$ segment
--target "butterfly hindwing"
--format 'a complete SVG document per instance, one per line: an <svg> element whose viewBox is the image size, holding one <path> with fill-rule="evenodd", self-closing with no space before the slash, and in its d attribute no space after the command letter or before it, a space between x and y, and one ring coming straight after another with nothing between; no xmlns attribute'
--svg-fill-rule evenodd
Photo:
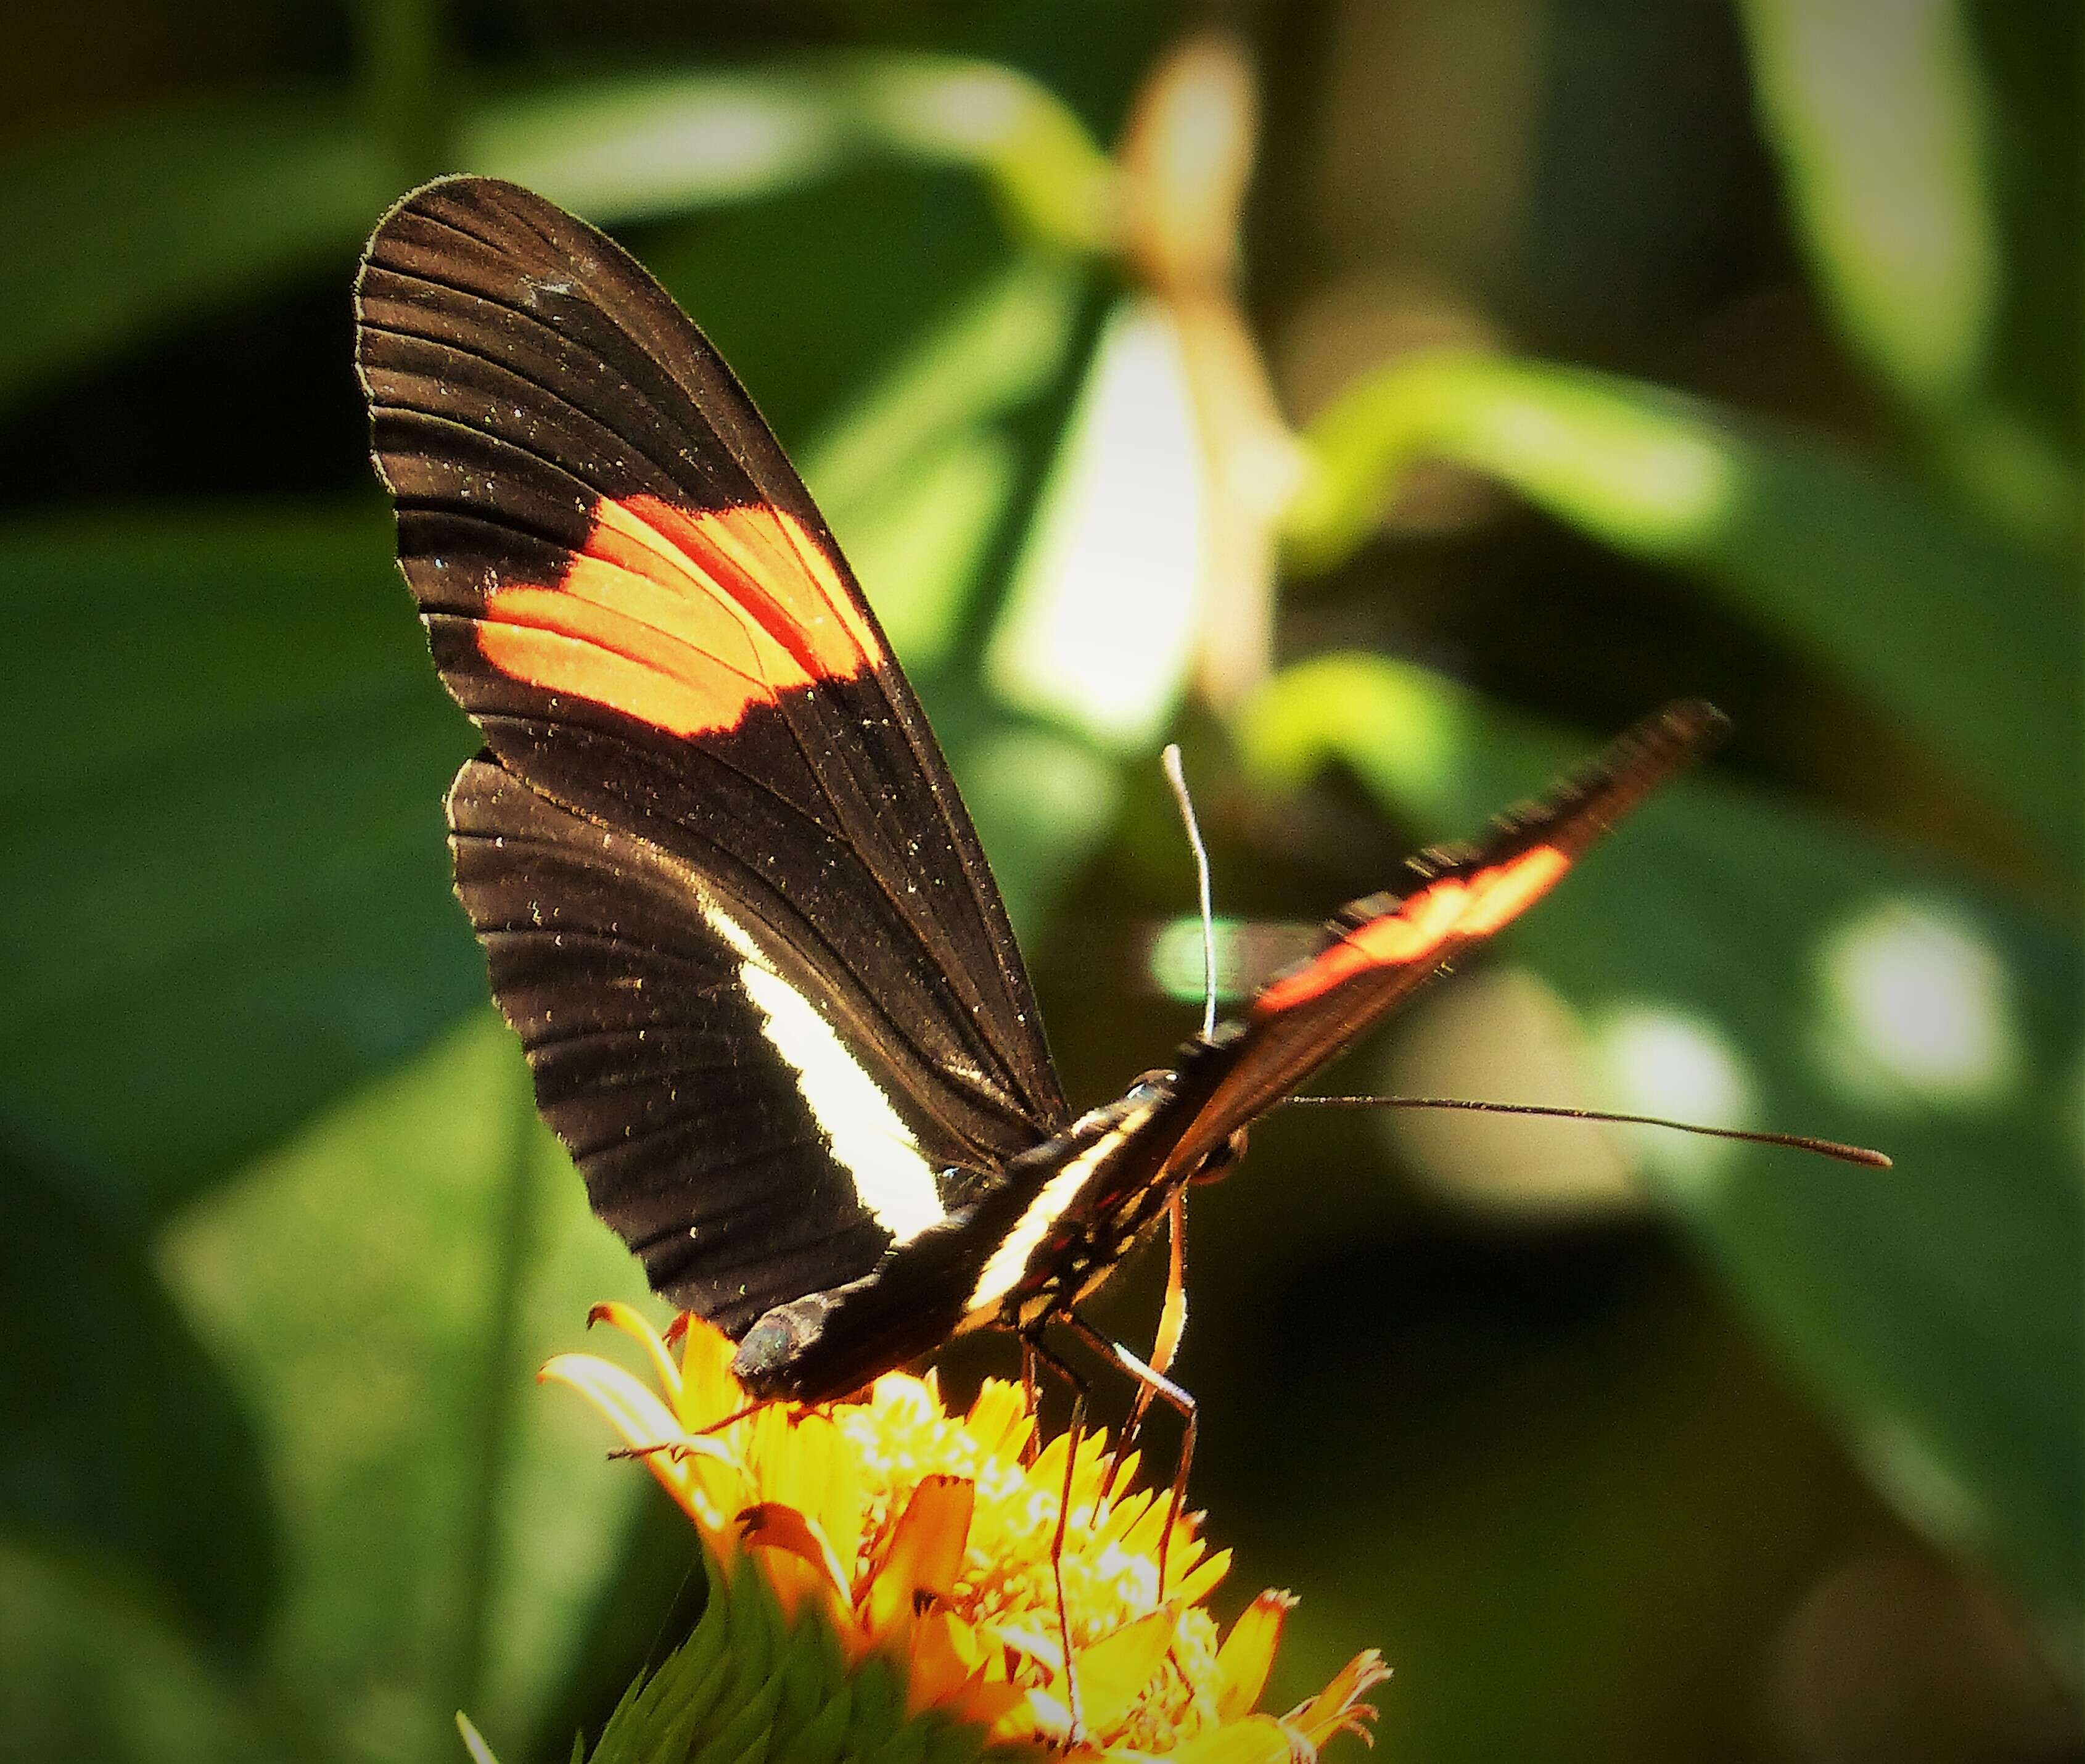
<svg viewBox="0 0 2085 1764"><path fill-rule="evenodd" d="M944 1218L949 1208L940 1173L847 1055L791 979L767 965L726 913L703 899L700 881L648 844L579 820L482 756L462 768L448 799L457 884L486 948L495 994L528 1048L541 1110L573 1153L596 1209L642 1259L654 1288L735 1332L775 1303L860 1277L890 1248Z"/></svg>
<svg viewBox="0 0 2085 1764"><path fill-rule="evenodd" d="M1723 737L1727 720L1706 703L1684 700L1645 719L1542 800L1507 812L1469 847L1430 850L1412 861L1417 879L1401 895L1380 894L1352 903L1327 925L1319 950L1259 992L1245 1016L1221 1031L1217 1044L1183 1061L1183 1095L1195 1098L1193 1123L1168 1127L1181 1133L1174 1167L1189 1167L1293 1089L1464 950L1501 929L1545 895L1591 845L1650 793Z"/></svg>
<svg viewBox="0 0 2085 1764"><path fill-rule="evenodd" d="M445 683L480 727L489 750L461 775L451 802L461 892L491 954L495 990L529 1046L544 1110L584 1166L598 1205L673 1292L707 1294L695 1307L741 1320L758 1294L856 1274L899 1234L851 1186L878 1097L905 1146L958 1197L1068 1119L1017 951L976 838L919 708L810 497L735 378L656 281L606 237L516 186L466 177L408 197L376 230L358 284L359 354L380 466L398 506L400 555ZM778 1052L785 1030L826 1075L828 1115L851 1095L852 1147L806 1114L805 1070ZM672 1268L660 1260L675 1204L688 1214ZM579 1041L563 1042L549 1007L581 1020Z"/></svg>

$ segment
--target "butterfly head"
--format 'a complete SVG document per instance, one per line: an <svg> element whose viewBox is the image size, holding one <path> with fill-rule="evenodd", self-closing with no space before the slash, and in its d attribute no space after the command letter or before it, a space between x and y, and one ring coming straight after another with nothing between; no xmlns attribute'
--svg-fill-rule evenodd
<svg viewBox="0 0 2085 1764"><path fill-rule="evenodd" d="M818 1341L835 1301L833 1294L820 1291L774 1307L764 1313L741 1337L732 1367L733 1376L755 1398L792 1396L798 1394L797 1371L806 1353Z"/></svg>

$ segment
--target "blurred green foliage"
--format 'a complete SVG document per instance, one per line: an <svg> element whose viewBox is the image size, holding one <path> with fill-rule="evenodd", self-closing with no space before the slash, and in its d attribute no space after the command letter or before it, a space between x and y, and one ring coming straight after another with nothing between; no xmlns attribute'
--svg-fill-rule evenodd
<svg viewBox="0 0 2085 1764"><path fill-rule="evenodd" d="M2085 1637L2080 844L2079 15L2069 6L1747 1L1727 12L1595 0L1474 15L1366 1L1259 15L1263 166L1243 221L1244 320L1296 434L1240 420L1208 310L1230 296L1123 247L1125 172L1108 146L1184 15L1158 5L679 11L375 0L333 25L138 0L16 28L23 89L0 144L0 572L15 623L0 831L0 1122L7 1186L0 1494L0 1758L448 1758L465 1707L506 1764L557 1756L687 1624L673 1602L695 1559L580 1413L525 1384L596 1301L639 1286L540 1127L445 877L438 798L470 736L434 682L361 461L345 295L359 240L404 187L452 168L516 176L626 235L720 344L796 453L930 705L1029 946L1074 1098L1107 1095L1191 1026L1139 976L1141 928L1191 899L1152 747L1183 734L1230 911L1303 921L1390 879L1398 850L1467 830L1626 717L1681 691L1717 697L1741 725L1727 767L1654 805L1501 950L1569 1005L1589 1099L1830 1133L1887 1147L1889 1176L1667 1139L1618 1141L1666 1222L1549 1207L1502 1220L1360 1120L1270 1122L1246 1174L1198 1207L1187 1377L1209 1418L1197 1486L1254 1585L1289 1579L1306 1596L1284 1664L1300 1688L1371 1643L1398 1667L1380 1732L1413 1759L2063 1756ZM1925 1565L1926 1631L1875 1613L1820 1649L1818 1617L1905 1560ZM1266 616L1274 632L1251 691L1197 660ZM1243 457L1273 484L1262 530L1238 526ZM95 19L142 47L102 64L77 51ZM1271 611L1240 560L1259 542L1283 562ZM1921 1639L1992 1609L1977 1648ZM1147 1330L1135 1281L1109 1316Z"/></svg>

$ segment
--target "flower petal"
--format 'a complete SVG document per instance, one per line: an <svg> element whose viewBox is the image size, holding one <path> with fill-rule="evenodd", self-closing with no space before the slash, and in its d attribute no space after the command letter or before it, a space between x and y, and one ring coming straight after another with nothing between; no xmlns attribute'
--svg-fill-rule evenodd
<svg viewBox="0 0 2085 1764"><path fill-rule="evenodd" d="M1234 1623L1219 1650L1217 1704L1220 1716L1227 1722L1251 1712L1263 1692L1287 1613L1296 1601L1289 1592L1271 1589L1262 1592Z"/></svg>
<svg viewBox="0 0 2085 1764"><path fill-rule="evenodd" d="M749 1396L729 1372L736 1345L715 1326L691 1313L682 1314L681 1398L677 1408L690 1431L715 1423L747 1407Z"/></svg>
<svg viewBox="0 0 2085 1764"><path fill-rule="evenodd" d="M591 1354L567 1354L554 1357L538 1371L538 1381L559 1381L578 1391L596 1406L631 1447L641 1449L686 1439L677 1418L650 1389L625 1369Z"/></svg>
<svg viewBox="0 0 2085 1764"><path fill-rule="evenodd" d="M1034 1430L1034 1419L1019 1385L989 1378L983 1381L966 1420L966 1426L984 1455L1009 1463L1016 1462Z"/></svg>
<svg viewBox="0 0 2085 1764"><path fill-rule="evenodd" d="M797 1510L778 1503L763 1503L745 1510L739 1516L741 1538L749 1546L783 1551L796 1556L810 1566L828 1588L844 1601L849 1591L843 1568L829 1543L819 1534L815 1524Z"/></svg>
<svg viewBox="0 0 2085 1764"><path fill-rule="evenodd" d="M1039 1688L1031 1688L1021 1702L998 1723L993 1737L1017 1740L1039 1738L1053 1744L1064 1741L1070 1732L1069 1708L1055 1696Z"/></svg>
<svg viewBox="0 0 2085 1764"><path fill-rule="evenodd" d="M909 1713L915 1714L956 1699L973 1680L983 1681L975 1660L966 1658L958 1628L967 1629L951 1612L930 1609L912 1627L907 1668L907 1706Z"/></svg>
<svg viewBox="0 0 2085 1764"><path fill-rule="evenodd" d="M538 1380L563 1382L584 1396L606 1418L627 1444L714 1543L722 1534L731 1506L720 1498L720 1480L728 1487L737 1476L725 1447L716 1440L683 1432L677 1417L631 1373L593 1355L568 1354L555 1357L538 1371Z"/></svg>
<svg viewBox="0 0 2085 1764"><path fill-rule="evenodd" d="M945 1600L952 1592L967 1541L975 1505L975 1486L966 1479L943 1473L923 1477L898 1522L868 1591L866 1622L872 1634L885 1634L911 1615L918 1594L927 1593Z"/></svg>
<svg viewBox="0 0 2085 1764"><path fill-rule="evenodd" d="M1368 1739L1366 1723L1375 1718L1376 1710L1357 1699L1369 1689L1391 1676L1377 1651L1369 1650L1352 1659L1321 1692L1283 1717L1283 1725L1302 1737L1314 1749L1340 1731L1352 1731Z"/></svg>
<svg viewBox="0 0 2085 1764"><path fill-rule="evenodd" d="M1190 1572L1185 1575L1170 1590L1171 1598L1183 1605L1198 1605L1221 1581L1231 1565L1232 1552L1228 1549L1217 1551Z"/></svg>
<svg viewBox="0 0 2085 1764"><path fill-rule="evenodd" d="M646 1319L631 1306L621 1301L609 1301L595 1304L588 1313L588 1327L605 1323L630 1336L644 1348L668 1405L680 1413L682 1384L681 1371L667 1345Z"/></svg>
<svg viewBox="0 0 2085 1764"><path fill-rule="evenodd" d="M1172 1611L1156 1610L1123 1626L1076 1655L1073 1664L1080 1713L1085 1727L1093 1734L1106 1736L1119 1728L1165 1662L1177 1620Z"/></svg>
<svg viewBox="0 0 2085 1764"><path fill-rule="evenodd" d="M864 1502L855 1454L827 1416L813 1412L799 1413L779 1406L755 1418L748 1451L761 1498L793 1507L809 1520L847 1570L842 1583L852 1600L854 1577L863 1539Z"/></svg>
<svg viewBox="0 0 2085 1764"><path fill-rule="evenodd" d="M957 1719L987 1728L988 1738L995 1741L1021 1736L1034 1731L1032 1719L1027 1715L1027 1694L1017 1686L979 1674L975 1677L946 1704L947 1712Z"/></svg>
<svg viewBox="0 0 2085 1764"><path fill-rule="evenodd" d="M1040 1440L1027 1393L1007 1381L986 1380L966 1416L950 1415L932 1379L887 1374L854 1401L817 1407L750 1404L730 1372L733 1345L701 1319L684 1319L661 1336L628 1307L606 1306L595 1314L641 1345L665 1402L637 1376L589 1355L561 1356L541 1375L580 1390L694 1520L715 1558L754 1571L789 1623L817 1625L817 1642L845 1672L881 1674L873 1653L900 1670L906 1709L933 1710L987 1730L992 1741L1068 1743L1075 1687L1081 1731L1074 1755L1091 1763L1165 1758L1166 1764L1289 1764L1371 1717L1361 1694L1386 1675L1375 1655L1360 1655L1321 1693L1280 1719L1252 1712L1267 1684L1289 1600L1264 1592L1221 1639L1203 1600L1229 1569L1229 1553L1208 1549L1200 1513L1173 1514L1170 1492L1137 1489L1134 1455L1115 1464L1102 1432Z"/></svg>
<svg viewBox="0 0 2085 1764"><path fill-rule="evenodd" d="M1297 1764L1298 1755L1293 1737L1280 1722L1268 1715L1255 1715L1205 1730L1166 1754L1166 1764ZM1302 1755L1307 1759L1315 1754L1306 1751Z"/></svg>
<svg viewBox="0 0 2085 1764"><path fill-rule="evenodd" d="M812 1523L795 1508L776 1503L762 1503L739 1515L741 1540L748 1549L760 1552L758 1559L786 1617L792 1625L806 1600L814 1600L843 1637L853 1627L847 1578L832 1549Z"/></svg>

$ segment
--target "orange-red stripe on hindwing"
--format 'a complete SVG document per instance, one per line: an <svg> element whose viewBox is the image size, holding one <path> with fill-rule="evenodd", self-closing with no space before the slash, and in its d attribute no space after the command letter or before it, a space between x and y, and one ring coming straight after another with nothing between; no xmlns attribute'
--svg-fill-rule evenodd
<svg viewBox="0 0 2085 1764"><path fill-rule="evenodd" d="M1437 957L1451 943L1487 935L1505 925L1545 894L1569 868L1569 856L1554 847L1541 844L1476 875L1445 877L1407 898L1395 909L1350 931L1297 971L1272 983L1259 995L1251 1008L1255 1017L1266 1017L1318 997L1374 967L1404 967Z"/></svg>

